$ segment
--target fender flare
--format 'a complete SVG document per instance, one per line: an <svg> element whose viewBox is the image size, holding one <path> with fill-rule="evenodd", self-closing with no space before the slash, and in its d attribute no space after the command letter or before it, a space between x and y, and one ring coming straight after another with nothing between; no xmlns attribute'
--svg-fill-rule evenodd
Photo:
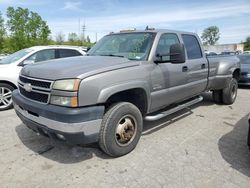
<svg viewBox="0 0 250 188"><path fill-rule="evenodd" d="M122 83L110 86L111 87L103 88L99 94L97 102L100 103L105 103L108 99L108 98L117 93L128 90L133 89L142 89L145 91L147 99L147 111L149 107L151 102L150 91L150 89L147 83L148 82L142 81L132 81L130 82Z"/></svg>

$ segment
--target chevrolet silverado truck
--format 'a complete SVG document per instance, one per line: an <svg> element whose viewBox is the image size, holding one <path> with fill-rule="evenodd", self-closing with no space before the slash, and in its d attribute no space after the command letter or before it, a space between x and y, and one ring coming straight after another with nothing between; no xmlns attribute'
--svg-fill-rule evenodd
<svg viewBox="0 0 250 188"><path fill-rule="evenodd" d="M135 148L140 138L143 128L143 120L154 121L201 101L201 92L212 91L215 103L223 103L227 105L234 103L237 95L237 82L240 76L240 68L239 59L233 56L227 57L211 57L207 58L203 50L199 37L195 33L166 30L147 29L142 31L130 30L115 33L111 33L104 37L89 51L85 57L75 57L52 60L38 64L31 65L23 68L20 74L18 82L18 90L14 91L12 95L15 111L25 125L36 132L40 134L75 144L99 143L100 148L109 155L115 157L125 155Z"/></svg>

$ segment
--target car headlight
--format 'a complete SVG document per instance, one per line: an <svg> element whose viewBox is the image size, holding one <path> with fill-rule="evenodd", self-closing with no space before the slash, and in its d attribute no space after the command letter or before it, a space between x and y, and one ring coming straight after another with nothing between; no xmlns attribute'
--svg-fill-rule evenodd
<svg viewBox="0 0 250 188"><path fill-rule="evenodd" d="M77 91L79 87L80 81L79 79L67 79L65 80L59 80L55 81L53 85L53 89L58 90L74 91Z"/></svg>
<svg viewBox="0 0 250 188"><path fill-rule="evenodd" d="M50 98L50 103L56 105L70 107L77 107L78 105L78 101L76 96L72 97L58 96L54 96L53 94Z"/></svg>

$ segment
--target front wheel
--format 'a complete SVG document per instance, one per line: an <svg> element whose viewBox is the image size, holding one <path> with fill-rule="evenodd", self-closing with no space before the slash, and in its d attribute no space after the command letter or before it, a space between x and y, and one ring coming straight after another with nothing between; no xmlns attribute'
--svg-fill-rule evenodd
<svg viewBox="0 0 250 188"><path fill-rule="evenodd" d="M130 103L126 102L121 102L113 105L109 109L105 114L102 121L101 128L99 136L99 145L102 150L109 155L114 157L118 157L126 154L132 151L136 146L140 138L142 130L143 125L143 121L141 113L139 109L134 105Z"/></svg>
<svg viewBox="0 0 250 188"><path fill-rule="evenodd" d="M236 79L234 78L232 78L228 86L229 87L224 88L222 92L223 95L222 100L223 98L223 103L227 105L233 104L237 96L238 83Z"/></svg>
<svg viewBox="0 0 250 188"><path fill-rule="evenodd" d="M11 109L13 107L12 96L12 92L14 89L11 85L3 83L0 83L0 111L7 110L7 109Z"/></svg>

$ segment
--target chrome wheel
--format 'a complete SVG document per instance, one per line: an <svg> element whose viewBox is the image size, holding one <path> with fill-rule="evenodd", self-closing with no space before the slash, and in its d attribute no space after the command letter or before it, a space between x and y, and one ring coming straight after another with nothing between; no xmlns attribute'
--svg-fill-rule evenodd
<svg viewBox="0 0 250 188"><path fill-rule="evenodd" d="M232 100L236 100L235 99L237 95L237 85L233 85L232 88L231 94Z"/></svg>
<svg viewBox="0 0 250 188"><path fill-rule="evenodd" d="M8 107L12 105L12 92L9 88L5 87L0 87L0 109L8 108Z"/></svg>
<svg viewBox="0 0 250 188"><path fill-rule="evenodd" d="M116 141L118 145L122 146L126 146L130 144L134 139L137 131L137 123L134 117L130 115L125 115L127 116L123 116L119 121L116 130Z"/></svg>

